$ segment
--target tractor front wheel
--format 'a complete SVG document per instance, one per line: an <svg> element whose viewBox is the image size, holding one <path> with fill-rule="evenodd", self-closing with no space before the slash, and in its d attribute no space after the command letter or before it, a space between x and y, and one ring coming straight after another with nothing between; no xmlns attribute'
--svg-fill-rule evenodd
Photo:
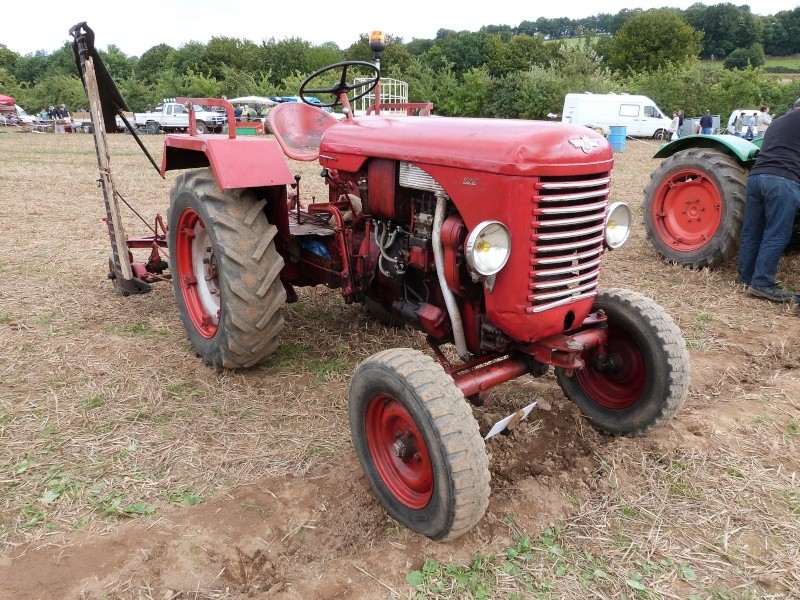
<svg viewBox="0 0 800 600"><path fill-rule="evenodd" d="M667 159L652 173L650 181L644 190L645 196L642 209L646 233L657 253L669 262L696 269L716 267L737 252L745 205L747 170L733 158L715 150L697 148L678 152Z"/></svg>
<svg viewBox="0 0 800 600"><path fill-rule="evenodd" d="M478 426L462 393L440 365L423 353L413 349L390 349L374 355L360 364L353 376L349 394L349 420L355 450L370 484L389 515L408 528L439 541L453 539L469 531L482 517L488 504L490 479L488 460Z"/></svg>
<svg viewBox="0 0 800 600"><path fill-rule="evenodd" d="M606 313L608 328L607 343L601 347L588 350L582 355L586 367L569 373L560 367L556 369L557 382L567 397L576 404L596 428L613 435L641 435L663 424L679 410L687 395L690 376L690 362L684 339L678 326L660 306L642 294L627 290L616 289L602 292L596 298L592 311L602 310Z"/></svg>
<svg viewBox="0 0 800 600"><path fill-rule="evenodd" d="M281 310L286 296L280 277L284 262L275 247L274 238L278 230L268 222L263 209L266 202L257 199L250 190L242 189L220 193L211 170L205 169L179 175L171 194L168 239L174 293L182 321L195 351L206 362L217 368L239 368L252 366L276 349L284 322Z"/></svg>

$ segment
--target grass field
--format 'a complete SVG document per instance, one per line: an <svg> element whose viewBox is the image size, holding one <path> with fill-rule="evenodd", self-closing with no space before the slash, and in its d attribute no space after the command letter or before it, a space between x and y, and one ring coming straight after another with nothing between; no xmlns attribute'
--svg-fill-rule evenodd
<svg viewBox="0 0 800 600"><path fill-rule="evenodd" d="M493 483L488 512L475 529L452 542L440 544L413 534L388 518L368 487L353 452L347 421L347 393L351 373L363 358L391 346L427 350L422 333L380 326L359 307L343 303L338 291L301 287L300 302L284 307L286 326L278 352L250 370L217 372L203 365L189 346L167 282L142 297L116 297L106 276L109 247L92 136L0 132L0 574L0 598L197 599L269 598L586 599L773 600L796 597L800 584L800 321L790 308L745 296L737 287L732 264L714 271L690 271L659 260L640 226L642 189L656 166L657 141L632 139L616 156L611 199L628 201L637 217L630 242L605 256L600 287L638 290L654 299L679 324L690 352L692 376L687 403L667 425L642 438L614 438L599 434L563 396L552 375L521 378L493 389L491 405L472 410L481 426L537 399L538 407L510 436L498 436L487 444ZM162 182L128 135L111 137L112 170L120 192L146 219L165 212L174 175ZM304 200L321 195L315 164L290 163L303 177ZM788 287L800 289L800 256L783 259L778 278ZM124 219L130 235L148 232L135 215L125 208ZM144 136L144 144L159 159L164 136Z"/></svg>

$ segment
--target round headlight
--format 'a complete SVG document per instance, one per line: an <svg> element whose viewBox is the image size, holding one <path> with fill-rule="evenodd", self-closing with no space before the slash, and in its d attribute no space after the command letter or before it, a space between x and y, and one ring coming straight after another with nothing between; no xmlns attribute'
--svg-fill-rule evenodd
<svg viewBox="0 0 800 600"><path fill-rule="evenodd" d="M629 208L624 202L614 202L609 207L605 229L605 245L610 249L618 248L626 242L630 234L631 226L631 213Z"/></svg>
<svg viewBox="0 0 800 600"><path fill-rule="evenodd" d="M487 276L495 274L504 267L510 255L511 238L507 228L501 223L497 221L484 221L475 227L468 237L466 243L466 257L469 265L473 270L481 275Z"/></svg>

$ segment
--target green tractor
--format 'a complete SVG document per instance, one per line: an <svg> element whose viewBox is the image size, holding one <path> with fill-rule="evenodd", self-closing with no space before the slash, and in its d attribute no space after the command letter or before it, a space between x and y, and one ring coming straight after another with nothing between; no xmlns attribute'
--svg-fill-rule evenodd
<svg viewBox="0 0 800 600"><path fill-rule="evenodd" d="M761 147L762 139L750 141L731 135L689 135L662 146L653 157L666 159L652 174L644 190L645 197L642 206L644 224L647 235L657 253L667 261L694 269L718 267L737 253L745 206L747 176Z"/></svg>

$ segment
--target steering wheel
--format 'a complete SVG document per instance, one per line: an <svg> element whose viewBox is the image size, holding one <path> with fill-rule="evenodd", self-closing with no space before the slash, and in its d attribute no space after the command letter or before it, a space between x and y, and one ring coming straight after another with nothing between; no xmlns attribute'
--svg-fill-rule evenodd
<svg viewBox="0 0 800 600"><path fill-rule="evenodd" d="M299 95L302 101L313 106L328 107L332 108L341 105L340 94L349 94L356 90L362 90L351 97L349 95L347 100L351 103L367 94L375 88L380 79L380 71L374 64L364 61L342 61L328 66L318 70L307 77L300 86ZM313 80L330 71L341 69L341 76L338 82L330 87L318 88L312 88L308 87ZM365 81L351 84L347 83L347 75L349 67L365 67L371 72L371 76ZM335 100L329 103L308 101L307 96L312 96L317 94L330 94L334 96Z"/></svg>

